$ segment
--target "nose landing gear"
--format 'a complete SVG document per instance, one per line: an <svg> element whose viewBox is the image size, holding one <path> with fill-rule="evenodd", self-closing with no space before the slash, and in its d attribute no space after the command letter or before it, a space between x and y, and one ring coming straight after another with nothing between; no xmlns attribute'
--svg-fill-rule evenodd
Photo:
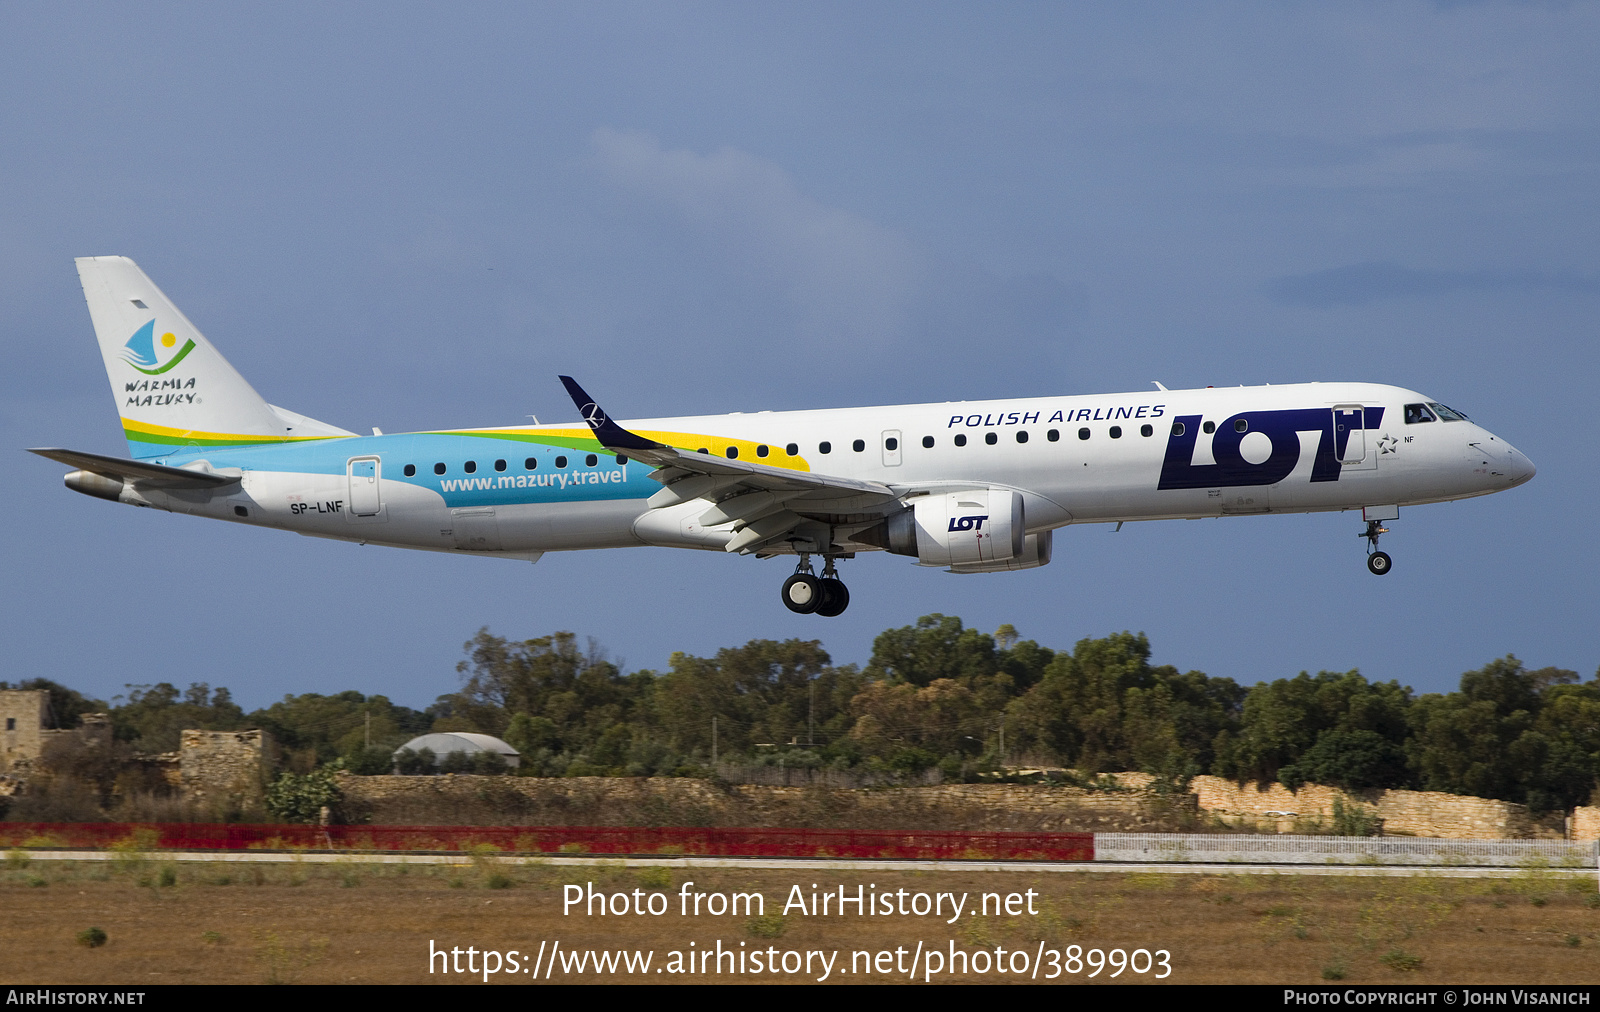
<svg viewBox="0 0 1600 1012"><path fill-rule="evenodd" d="M834 617L844 612L849 603L849 593L845 585L838 579L833 556L824 556L825 565L820 578L813 574L809 554L802 553L795 573L783 583L780 595L786 607L793 612L801 614L816 614L826 617Z"/></svg>
<svg viewBox="0 0 1600 1012"><path fill-rule="evenodd" d="M1392 565L1391 557L1387 553L1377 550L1380 535L1389 531L1377 520L1368 520L1366 531L1360 536L1365 538L1368 542L1368 550L1367 567L1373 575L1385 575L1390 572Z"/></svg>

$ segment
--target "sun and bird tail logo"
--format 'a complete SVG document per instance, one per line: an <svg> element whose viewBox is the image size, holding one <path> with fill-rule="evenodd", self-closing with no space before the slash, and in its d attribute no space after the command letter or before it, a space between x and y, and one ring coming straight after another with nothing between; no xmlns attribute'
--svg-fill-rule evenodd
<svg viewBox="0 0 1600 1012"><path fill-rule="evenodd" d="M152 319L137 330L127 342L120 356L133 368L148 375L159 375L177 366L196 346L192 339L187 340L176 352L171 351L178 345L176 335L170 332L162 334L158 339L154 332L155 321Z"/></svg>

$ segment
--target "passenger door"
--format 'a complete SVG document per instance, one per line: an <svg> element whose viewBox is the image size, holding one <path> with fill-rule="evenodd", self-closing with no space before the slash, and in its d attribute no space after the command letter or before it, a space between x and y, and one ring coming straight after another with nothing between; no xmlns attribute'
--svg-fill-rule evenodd
<svg viewBox="0 0 1600 1012"><path fill-rule="evenodd" d="M347 462L347 511L354 516L369 517L378 515L382 510L380 486L381 476L381 461L377 456L350 458Z"/></svg>

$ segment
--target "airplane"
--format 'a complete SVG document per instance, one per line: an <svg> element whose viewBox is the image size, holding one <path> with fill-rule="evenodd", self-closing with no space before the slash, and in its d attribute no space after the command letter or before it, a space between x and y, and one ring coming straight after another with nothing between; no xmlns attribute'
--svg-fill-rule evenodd
<svg viewBox="0 0 1600 1012"><path fill-rule="evenodd" d="M1361 510L1370 572L1388 574L1393 560L1377 546L1401 507L1481 496L1523 484L1536 473L1529 458L1461 413L1421 393L1388 385L1342 382L1140 392L618 421L569 376L560 378L584 422L361 435L267 403L131 260L103 255L75 261L130 451L130 459L50 447L30 451L75 468L64 481L74 491L121 503L366 544L538 562L544 552L659 545L797 560L779 595L790 611L836 617L850 602L836 563L881 550L962 575L1031 569L1051 562L1054 530L1068 525L1281 513Z"/></svg>

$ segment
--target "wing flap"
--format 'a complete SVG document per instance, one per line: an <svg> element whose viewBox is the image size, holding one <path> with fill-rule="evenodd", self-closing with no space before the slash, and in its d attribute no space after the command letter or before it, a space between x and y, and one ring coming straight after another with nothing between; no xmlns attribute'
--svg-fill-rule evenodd
<svg viewBox="0 0 1600 1012"><path fill-rule="evenodd" d="M728 482L714 481L710 485L724 490L740 484L761 491L805 493L808 502L817 503L834 498L875 497L885 503L895 500L897 495L884 484L810 472L796 471L742 460L722 458L649 440L627 430L609 418L593 399L571 377L561 376L562 381L587 424L605 449L653 465L659 469L655 477L665 485L663 492L672 490L676 481L695 481L696 476L732 479ZM692 495L662 497L662 506L705 496L708 492L697 492Z"/></svg>
<svg viewBox="0 0 1600 1012"><path fill-rule="evenodd" d="M674 447L633 433L613 421L572 377L560 377L580 414L604 449L655 466L652 477L664 486L648 500L654 510L700 499L713 503L698 521L708 528L732 523L733 536L724 549L729 552L766 554L779 541L819 544L815 531L823 530L822 551L829 542L827 522L810 519L804 514L885 514L899 508L899 494L881 483L781 468Z"/></svg>

